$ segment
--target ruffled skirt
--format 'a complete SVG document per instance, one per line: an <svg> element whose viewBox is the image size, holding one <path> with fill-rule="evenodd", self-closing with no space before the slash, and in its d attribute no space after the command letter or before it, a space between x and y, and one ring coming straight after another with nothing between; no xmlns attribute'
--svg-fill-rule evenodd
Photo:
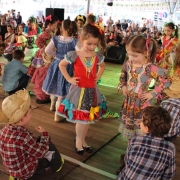
<svg viewBox="0 0 180 180"><path fill-rule="evenodd" d="M75 86L71 88L69 93L66 97L61 103L59 108L58 109L58 113L59 115L64 117L69 121L75 123L87 124L91 124L95 122L95 120L96 120L100 119L107 109L106 105L106 101L104 97L105 96L102 96L98 88L97 87L93 88L81 88L77 86Z"/></svg>

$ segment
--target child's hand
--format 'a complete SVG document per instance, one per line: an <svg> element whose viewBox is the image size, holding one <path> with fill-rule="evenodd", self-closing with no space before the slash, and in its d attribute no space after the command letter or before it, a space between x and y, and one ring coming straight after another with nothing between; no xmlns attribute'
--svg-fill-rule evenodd
<svg viewBox="0 0 180 180"><path fill-rule="evenodd" d="M77 86L75 85L78 85L80 77L72 77L67 80L70 84Z"/></svg>
<svg viewBox="0 0 180 180"><path fill-rule="evenodd" d="M140 96L140 99L144 101L148 101L153 98L153 96L151 92L144 92L146 93L142 93Z"/></svg>
<svg viewBox="0 0 180 180"><path fill-rule="evenodd" d="M35 128L39 133L46 132L45 129L40 126L39 126Z"/></svg>

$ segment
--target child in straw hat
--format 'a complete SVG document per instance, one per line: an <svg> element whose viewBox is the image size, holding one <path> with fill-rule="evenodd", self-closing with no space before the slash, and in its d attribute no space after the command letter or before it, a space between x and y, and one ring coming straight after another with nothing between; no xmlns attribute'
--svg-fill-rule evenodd
<svg viewBox="0 0 180 180"><path fill-rule="evenodd" d="M25 56L23 51L19 50L15 50L13 54L13 58L14 58L12 61L8 62L6 66L4 67L4 71L2 79L3 89L10 95L21 89L23 89L27 87L29 80L30 77L27 74L27 67L22 64L24 57Z"/></svg>
<svg viewBox="0 0 180 180"><path fill-rule="evenodd" d="M0 132L0 152L2 159L4 165L10 176L9 180L18 179L24 180L29 178L37 174L43 173L49 168L51 168L53 172L57 172L61 169L64 162L56 148L50 141L50 137L46 131L40 126L35 128L40 134L38 141L31 132L26 129L26 127L31 119L32 115L31 102L30 97L27 90L24 89L19 91L12 95L5 98L2 104L2 111L0 111L0 118L2 122L6 123L6 125Z"/></svg>

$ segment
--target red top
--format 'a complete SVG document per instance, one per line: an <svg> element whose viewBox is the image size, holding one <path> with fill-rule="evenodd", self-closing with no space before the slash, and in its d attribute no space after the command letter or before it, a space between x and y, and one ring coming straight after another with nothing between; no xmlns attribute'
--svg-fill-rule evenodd
<svg viewBox="0 0 180 180"><path fill-rule="evenodd" d="M94 88L96 86L96 82L95 82L96 80L97 68L98 59L97 56L91 58L95 58L94 59L91 66L90 71L89 73L87 69L87 64L78 56L75 62L74 63L74 76L76 77L80 77L80 79L78 85L79 87L84 88Z"/></svg>
<svg viewBox="0 0 180 180"><path fill-rule="evenodd" d="M162 40L162 47L166 47L169 42L171 39L170 37L170 39L166 39L166 36L164 36Z"/></svg>

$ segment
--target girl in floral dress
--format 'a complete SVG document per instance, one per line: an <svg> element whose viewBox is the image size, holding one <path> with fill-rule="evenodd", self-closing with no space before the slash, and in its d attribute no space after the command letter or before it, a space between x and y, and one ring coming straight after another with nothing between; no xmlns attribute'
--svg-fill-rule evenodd
<svg viewBox="0 0 180 180"><path fill-rule="evenodd" d="M99 51L100 49L104 50L106 46L105 42L104 33L98 26L92 24L88 24L83 27L82 32L80 38L82 43L82 47L77 51L72 51L68 53L65 57L65 59L60 62L59 67L62 73L65 78L72 86L69 93L66 97L62 102L58 110L59 115L66 117L67 121L71 122L76 123L75 129L76 133L76 152L81 155L86 151L90 153L92 152L92 148L86 144L85 138L90 124L94 123L96 119L101 118L103 113L103 107L105 107L105 102L101 97L101 95L97 87L97 82L102 75L105 69L104 56L100 53L94 52L95 48L99 45ZM70 64L74 64L74 77L69 76L68 71L67 73L66 67ZM99 68L97 73L97 65Z"/></svg>
<svg viewBox="0 0 180 180"><path fill-rule="evenodd" d="M126 47L127 53L129 58L122 67L122 72L120 78L120 82L119 86L122 90L124 97L123 107L121 113L121 119L119 127L119 132L122 133L123 137L129 140L135 135L141 134L139 126L141 121L142 121L142 117L141 110L148 106L152 106L156 104L161 98L161 93L163 89L169 87L170 83L165 74L163 69L158 68L156 65L152 64L155 58L156 54L156 42L152 39L146 39L145 37L138 35L131 37L128 41ZM153 90L149 92L149 87L152 80L155 81L155 86Z"/></svg>

